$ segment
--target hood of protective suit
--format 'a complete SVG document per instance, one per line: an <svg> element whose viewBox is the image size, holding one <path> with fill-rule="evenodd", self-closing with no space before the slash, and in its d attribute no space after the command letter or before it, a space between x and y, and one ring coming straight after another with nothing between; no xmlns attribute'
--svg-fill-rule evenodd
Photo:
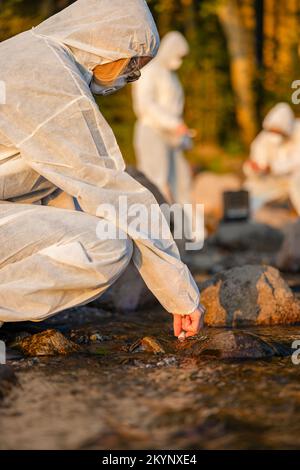
<svg viewBox="0 0 300 470"><path fill-rule="evenodd" d="M88 70L92 70L98 65L109 63L120 59L147 56L154 57L159 47L159 37L156 26L145 0L97 0L78 0L67 8L48 19L34 29L37 34L48 37L70 48L75 56L76 60Z"/></svg>
<svg viewBox="0 0 300 470"><path fill-rule="evenodd" d="M157 61L164 65L167 69L174 70L179 69L182 63L182 58L189 54L189 47L188 43L184 37L181 33L176 31L173 31L166 34L162 40L157 56Z"/></svg>
<svg viewBox="0 0 300 470"><path fill-rule="evenodd" d="M294 114L290 106L286 103L280 103L273 107L267 115L263 123L263 127L265 131L277 131L281 133L286 136L291 136L294 130L295 118Z"/></svg>

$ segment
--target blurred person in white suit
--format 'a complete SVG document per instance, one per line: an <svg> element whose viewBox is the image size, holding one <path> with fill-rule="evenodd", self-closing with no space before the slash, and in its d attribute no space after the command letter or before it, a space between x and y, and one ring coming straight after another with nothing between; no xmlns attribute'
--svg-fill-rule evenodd
<svg viewBox="0 0 300 470"><path fill-rule="evenodd" d="M263 129L252 143L250 153L250 157L244 166L244 172L246 177L245 188L250 191L252 204L252 209L254 213L261 208L264 204L275 201L290 199L296 212L300 215L300 119L296 118L290 106L286 103L279 103L272 108L263 121Z"/></svg>
<svg viewBox="0 0 300 470"><path fill-rule="evenodd" d="M0 223L1 227L0 262L0 322L41 321L67 308L86 303L102 295L122 274L130 261L134 263L144 281L166 310L174 315L174 331L177 337L182 331L191 337L199 331L204 312L199 305L199 290L186 265L182 262L176 245L168 228L164 237L153 237L149 227L139 230L133 214L133 224L128 225L122 218L106 211L108 205L118 213L121 196L126 198L128 212L138 204L160 216L160 209L153 195L126 172L125 164L112 130L101 114L93 94L108 95L140 77L142 67L155 56L159 45L159 35L145 0L127 0L125 10L123 0L78 0L65 9L34 28L1 43L0 50L0 80L6 84L7 96L6 104L0 106ZM117 235L111 238L101 232L102 227Z"/></svg>
<svg viewBox="0 0 300 470"><path fill-rule="evenodd" d="M181 33L173 31L166 34L162 40L157 56L150 64L143 69L141 79L133 85L133 100L134 108L137 118L134 140L138 169L144 173L160 190L168 202L175 202L183 205L190 202L191 176L190 167L183 154L183 150L190 148L191 144L190 132L184 121L183 115L185 101L183 88L176 73L183 63L183 59L189 52L189 45Z"/></svg>

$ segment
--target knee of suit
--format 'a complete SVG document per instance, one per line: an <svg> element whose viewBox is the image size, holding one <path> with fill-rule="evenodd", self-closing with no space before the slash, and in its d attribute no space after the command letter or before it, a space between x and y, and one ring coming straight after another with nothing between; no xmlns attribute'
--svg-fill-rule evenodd
<svg viewBox="0 0 300 470"><path fill-rule="evenodd" d="M94 260L99 259L99 269L102 270L103 268L103 264L105 264L109 271L109 275L112 279L116 279L126 268L130 262L133 254L133 243L131 239L125 236L122 238L108 240L104 242L102 240L95 244L92 256Z"/></svg>

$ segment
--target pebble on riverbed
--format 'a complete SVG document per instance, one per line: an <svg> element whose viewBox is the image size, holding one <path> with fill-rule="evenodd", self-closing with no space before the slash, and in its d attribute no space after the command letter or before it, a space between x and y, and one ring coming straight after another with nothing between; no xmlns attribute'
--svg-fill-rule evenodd
<svg viewBox="0 0 300 470"><path fill-rule="evenodd" d="M40 356L44 356L65 355L80 351L80 347L74 343L63 336L59 331L53 330L46 330L46 331L24 338L14 344L14 347L18 349L23 353L28 356L33 357Z"/></svg>
<svg viewBox="0 0 300 470"><path fill-rule="evenodd" d="M145 337L135 342L135 343L130 346L129 351L132 352L138 352L143 351L152 353L157 354L164 354L165 352L164 348L161 345L157 340L149 336L150 337Z"/></svg>

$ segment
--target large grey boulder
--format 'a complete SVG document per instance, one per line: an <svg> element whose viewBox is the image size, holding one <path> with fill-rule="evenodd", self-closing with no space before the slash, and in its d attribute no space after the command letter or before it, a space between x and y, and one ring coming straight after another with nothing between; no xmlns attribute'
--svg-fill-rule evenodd
<svg viewBox="0 0 300 470"><path fill-rule="evenodd" d="M206 325L211 326L234 327L260 325L267 325L292 324L300 322L300 303L295 297L291 290L280 274L278 270L269 266L254 266L248 265L243 267L237 267L217 274L209 280L201 284L200 283L201 299L207 310L205 321Z"/></svg>

